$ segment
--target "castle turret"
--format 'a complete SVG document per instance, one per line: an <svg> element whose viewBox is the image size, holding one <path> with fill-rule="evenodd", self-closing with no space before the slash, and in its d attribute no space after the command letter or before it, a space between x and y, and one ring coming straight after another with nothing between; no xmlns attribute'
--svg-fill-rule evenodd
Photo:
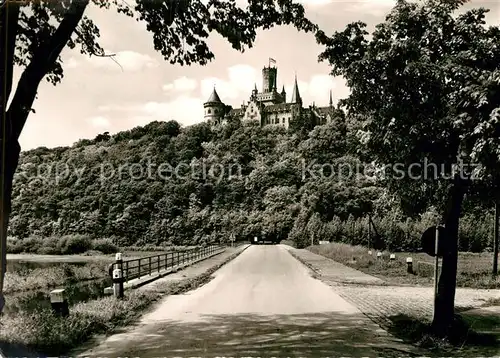
<svg viewBox="0 0 500 358"><path fill-rule="evenodd" d="M329 106L330 108L333 107L332 92L332 90L330 90Z"/></svg>
<svg viewBox="0 0 500 358"><path fill-rule="evenodd" d="M286 93L284 85L283 84L281 95L283 99L283 103L286 103Z"/></svg>
<svg viewBox="0 0 500 358"><path fill-rule="evenodd" d="M213 91L208 100L204 104L204 116L205 120L214 122L218 123L220 119L224 117L224 110L225 106L220 99L214 87Z"/></svg>
<svg viewBox="0 0 500 358"><path fill-rule="evenodd" d="M263 84L262 93L268 93L277 90L277 68L275 67L264 67L262 71L263 80Z"/></svg>

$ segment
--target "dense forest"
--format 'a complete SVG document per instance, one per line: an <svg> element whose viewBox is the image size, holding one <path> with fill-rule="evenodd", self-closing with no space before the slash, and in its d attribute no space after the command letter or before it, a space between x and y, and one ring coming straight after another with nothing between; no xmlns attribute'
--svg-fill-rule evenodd
<svg viewBox="0 0 500 358"><path fill-rule="evenodd" d="M405 200L391 194L386 187L385 178L370 171L370 158L363 141L364 118L345 116L341 110L329 124L313 126L306 121L297 122L288 129L276 126L261 127L258 123L233 121L213 128L207 122L183 128L176 122L156 122L112 135L104 133L91 140L84 139L72 146L49 149L43 147L23 152L15 178L12 216L9 228L11 239L60 237L70 235L82 235L95 240L109 238L118 246L165 245L193 245L228 241L233 234L237 241L263 235L281 240L293 240L300 248L322 240L368 245L368 215L372 216L376 232L380 237L382 246L393 251L419 249L421 233L429 226L436 224L438 215L436 207L442 204L432 200ZM461 222L460 249L466 251L481 251L492 245L493 214L485 204L479 211L477 202L465 207Z"/></svg>

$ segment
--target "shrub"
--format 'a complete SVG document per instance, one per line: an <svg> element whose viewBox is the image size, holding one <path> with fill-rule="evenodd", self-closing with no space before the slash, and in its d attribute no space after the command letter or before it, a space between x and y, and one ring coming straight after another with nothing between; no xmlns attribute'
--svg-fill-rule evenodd
<svg viewBox="0 0 500 358"><path fill-rule="evenodd" d="M86 236L82 235L68 235L63 237L64 243L63 242L61 253L67 255L76 254L80 254L92 249L92 242L90 238Z"/></svg>
<svg viewBox="0 0 500 358"><path fill-rule="evenodd" d="M113 243L111 239L98 239L93 241L93 250L99 251L103 253L104 254L110 254L118 252L119 250L118 246Z"/></svg>

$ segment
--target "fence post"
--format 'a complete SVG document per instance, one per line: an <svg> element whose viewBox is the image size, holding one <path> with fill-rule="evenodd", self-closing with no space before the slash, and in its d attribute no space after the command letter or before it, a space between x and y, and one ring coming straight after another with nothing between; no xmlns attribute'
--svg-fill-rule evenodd
<svg viewBox="0 0 500 358"><path fill-rule="evenodd" d="M50 300L52 308L55 314L65 317L69 315L69 311L68 302L65 294L65 290L63 289L57 289L50 292Z"/></svg>

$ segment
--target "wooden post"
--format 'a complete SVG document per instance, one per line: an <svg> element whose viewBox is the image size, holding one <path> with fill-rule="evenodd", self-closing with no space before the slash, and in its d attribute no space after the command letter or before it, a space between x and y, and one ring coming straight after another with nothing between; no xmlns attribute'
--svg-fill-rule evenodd
<svg viewBox="0 0 500 358"><path fill-rule="evenodd" d="M57 289L50 292L50 300L52 308L55 314L65 317L69 315L69 308L68 303L64 289Z"/></svg>
<svg viewBox="0 0 500 358"><path fill-rule="evenodd" d="M494 224L494 239L493 256L494 254L493 261L493 268L492 272L494 279L497 275L498 271L498 266L499 244L499 223L500 217L499 219L500 214L498 204L499 200L497 199L495 202Z"/></svg>

